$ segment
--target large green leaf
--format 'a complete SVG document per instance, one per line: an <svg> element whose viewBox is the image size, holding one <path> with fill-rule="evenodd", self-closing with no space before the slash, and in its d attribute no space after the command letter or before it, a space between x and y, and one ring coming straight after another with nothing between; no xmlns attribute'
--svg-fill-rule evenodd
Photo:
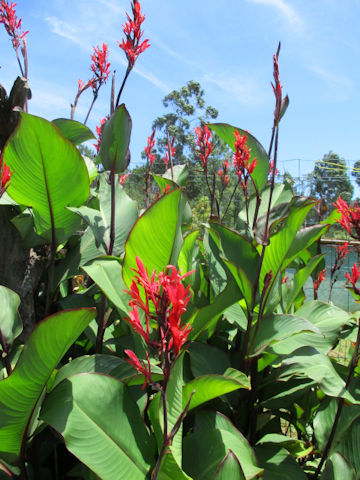
<svg viewBox="0 0 360 480"><path fill-rule="evenodd" d="M88 127L81 123L70 119L60 118L51 121L58 129L63 136L76 146L88 140L95 139L94 135Z"/></svg>
<svg viewBox="0 0 360 480"><path fill-rule="evenodd" d="M126 387L121 381L105 375L94 373L87 373L73 376L61 382L49 395L44 403L41 414L41 418L55 429L64 437L66 448L104 480L130 480L144 480L154 459L154 444L150 435L144 424L138 408L128 392Z"/></svg>
<svg viewBox="0 0 360 480"><path fill-rule="evenodd" d="M97 242L97 246L101 246L106 252L110 243L111 209L111 188L104 175L101 174L98 194L99 202L99 210L85 206L69 209L79 215L85 220L92 230ZM130 199L118 182L119 181L115 181L115 214L114 218L115 226L115 238L113 252L113 256L120 256L124 250L124 245L128 235L138 216L136 202Z"/></svg>
<svg viewBox="0 0 360 480"><path fill-rule="evenodd" d="M358 480L356 474L353 468L343 455L337 452L328 458L326 462L325 468L321 476L321 480L336 480L340 479L347 480Z"/></svg>
<svg viewBox="0 0 360 480"><path fill-rule="evenodd" d="M306 303L296 311L296 316L307 319L314 327L320 330L321 335L316 334L309 332L302 332L283 341L280 341L270 347L270 351L277 354L286 355L303 346L310 346L315 348L320 352L326 354L332 348L336 341L339 333L343 326L350 321L350 315L340 308L322 301L313 300Z"/></svg>
<svg viewBox="0 0 360 480"><path fill-rule="evenodd" d="M190 355L191 365L191 370L195 378L203 375L212 374L222 375L231 365L227 353L220 349L206 343L197 342L193 342L188 349Z"/></svg>
<svg viewBox="0 0 360 480"><path fill-rule="evenodd" d="M313 450L313 446L307 446L305 441L295 438L281 434L275 433L268 433L257 442L257 445L265 445L267 444L280 446L284 448L297 458L301 458L309 454Z"/></svg>
<svg viewBox="0 0 360 480"><path fill-rule="evenodd" d="M29 338L12 374L7 378L0 381L0 456L7 454L19 455L23 443L26 439L26 431L35 407L53 370L57 365L65 353L90 322L96 315L96 309L81 309L61 312L47 318L39 323Z"/></svg>
<svg viewBox="0 0 360 480"><path fill-rule="evenodd" d="M130 286L134 273L132 269L137 268L136 257L139 256L143 263L148 270L150 275L154 269L157 272L161 271L171 262L173 251L178 248L176 244L178 239L177 233L179 225L179 207L181 194L181 190L175 190L163 196L148 209L144 213L136 222L130 233L125 245L125 254L123 266L123 278L126 285Z"/></svg>
<svg viewBox="0 0 360 480"><path fill-rule="evenodd" d="M262 478L264 480L275 480L275 478L281 480L306 480L307 478L305 474L301 469L292 456L284 449L280 447L271 445L262 446L256 447L255 450L259 463L265 469Z"/></svg>
<svg viewBox="0 0 360 480"><path fill-rule="evenodd" d="M26 208L23 212L16 216L11 219L11 223L16 227L21 236L22 240L22 246L24 249L28 249L43 245L47 243L45 239L36 234L34 219L33 215L30 208Z"/></svg>
<svg viewBox="0 0 360 480"><path fill-rule="evenodd" d="M253 182L260 193L266 184L269 172L269 159L265 150L258 140L248 132L239 128L227 124L219 123L215 123L213 124L208 124L209 128L214 131L217 135L227 143L233 151L235 151L234 144L235 140L234 133L235 129L242 135L247 136L247 141L246 143L251 150L250 161L252 161L256 156L257 165L251 175Z"/></svg>
<svg viewBox="0 0 360 480"><path fill-rule="evenodd" d="M245 437L233 425L226 417L219 413L211 412L203 412L197 416L195 431L184 438L184 470L197 480L212 480L220 464L230 449L241 462L241 466L247 480L260 477L263 470L257 466L257 462L254 453Z"/></svg>
<svg viewBox="0 0 360 480"><path fill-rule="evenodd" d="M0 303L1 307L0 312L0 331L4 339L6 344L12 344L15 338L17 338L21 333L23 328L21 320L19 315L18 310L20 303L20 297L13 291L4 286L0 286Z"/></svg>
<svg viewBox="0 0 360 480"><path fill-rule="evenodd" d="M102 129L101 135L100 156L101 162L105 170L114 170L114 173L121 173L126 169L130 161L130 155L129 148L132 125L132 120L124 104L120 105L106 122Z"/></svg>
<svg viewBox="0 0 360 480"><path fill-rule="evenodd" d="M290 356L285 359L282 364L283 369L280 378L284 380L293 377L305 377L316 381L325 394L332 397L341 397L352 403L357 403L352 396L345 388L345 383L338 374L327 356L319 352L313 347L308 346L299 348Z"/></svg>
<svg viewBox="0 0 360 480"><path fill-rule="evenodd" d="M122 279L122 271L123 269L119 260L113 257L102 257L104 258L99 258L92 262L81 268L88 274L105 294L108 298L118 309L124 313L128 313L129 307L128 307L130 296L123 291L126 287Z"/></svg>
<svg viewBox="0 0 360 480"><path fill-rule="evenodd" d="M193 231L184 238L183 244L179 254L178 265L182 272L187 272L193 270L193 261L194 253L196 250L196 245L195 243L199 233L198 231Z"/></svg>
<svg viewBox="0 0 360 480"><path fill-rule="evenodd" d="M209 231L212 237L219 247L223 258L226 265L233 275L248 305L252 305L253 286L256 276L258 267L259 257L258 253L252 244L247 238L228 228L216 222L211 222Z"/></svg>
<svg viewBox="0 0 360 480"><path fill-rule="evenodd" d="M240 464L239 460L233 452L229 450L226 456L220 464L213 478L217 480L245 480L246 478Z"/></svg>
<svg viewBox="0 0 360 480"><path fill-rule="evenodd" d="M250 389L250 380L245 374L233 368L230 368L225 371L223 375L219 375L211 374L200 376L189 382L184 386L182 398L183 398L183 408L186 405L192 392L196 392L192 396L189 408L190 410L208 401L225 394L237 390L241 388Z"/></svg>
<svg viewBox="0 0 360 480"><path fill-rule="evenodd" d="M253 346L252 356L255 356L260 354L267 346L272 345L280 341L288 338L301 332L312 332L316 335L321 336L321 331L309 321L298 315L279 315L275 314L268 317L263 318Z"/></svg>
<svg viewBox="0 0 360 480"><path fill-rule="evenodd" d="M20 124L9 141L4 152L4 161L14 173L7 191L10 196L19 203L33 208L35 224L37 233L48 240L52 240L52 227L56 237L57 243L64 241L79 227L80 219L65 207L82 205L87 199L89 195L89 178L86 166L81 155L74 145L63 137L52 123L38 117L22 113Z"/></svg>

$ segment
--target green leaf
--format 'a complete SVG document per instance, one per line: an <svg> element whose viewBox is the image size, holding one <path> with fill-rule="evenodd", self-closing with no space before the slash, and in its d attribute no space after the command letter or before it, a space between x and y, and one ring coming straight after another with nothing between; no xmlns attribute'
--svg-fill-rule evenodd
<svg viewBox="0 0 360 480"><path fill-rule="evenodd" d="M12 344L15 339L21 334L23 327L18 311L20 303L20 297L13 291L4 286L0 286L0 303L1 307L0 312L0 331L4 339L6 344Z"/></svg>
<svg viewBox="0 0 360 480"><path fill-rule="evenodd" d="M22 240L22 248L27 249L43 245L47 242L45 239L36 234L34 219L30 209L25 209L22 213L12 218L11 221L15 226L19 232L21 236Z"/></svg>
<svg viewBox="0 0 360 480"><path fill-rule="evenodd" d="M148 209L144 213L136 222L131 231L125 245L125 254L123 266L123 277L125 284L129 287L134 275L133 268L137 268L136 257L139 256L151 276L152 271L160 272L170 263L174 249L176 249L176 244L179 215L179 207L181 192L180 190L176 190L163 196Z"/></svg>
<svg viewBox="0 0 360 480"><path fill-rule="evenodd" d="M296 316L307 319L316 328L320 330L321 335L308 332L303 332L298 335L292 337L271 346L270 350L277 354L284 355L288 354L300 347L305 346L312 346L318 351L325 354L328 353L335 343L339 333L343 326L350 321L351 318L349 314L340 308L322 301L313 300L306 303L296 311Z"/></svg>
<svg viewBox="0 0 360 480"><path fill-rule="evenodd" d="M211 323L216 319L229 307L241 298L241 293L233 277L222 292L214 298L214 302L196 310L192 315L188 322L192 325L193 330L189 333L189 339L194 340L204 331L208 328Z"/></svg>
<svg viewBox="0 0 360 480"><path fill-rule="evenodd" d="M301 332L313 332L313 333L321 336L321 331L309 321L298 315L279 315L275 314L268 317L263 318L254 343L252 356L258 355L267 347Z"/></svg>
<svg viewBox="0 0 360 480"><path fill-rule="evenodd" d="M180 187L184 187L187 185L189 173L189 169L188 165L175 165L172 171L171 172L171 168L167 169L163 176L163 178L171 180L177 185Z"/></svg>
<svg viewBox="0 0 360 480"><path fill-rule="evenodd" d="M110 242L111 212L111 187L107 182L105 176L101 175L98 195L99 201L99 210L85 206L77 208L68 208L72 211L76 213L85 220L92 230L97 242L97 245L102 247L106 252ZM120 256L124 250L124 245L130 231L138 216L136 202L131 200L115 178L115 215L114 219L115 225L115 238L113 252L113 256Z"/></svg>
<svg viewBox="0 0 360 480"><path fill-rule="evenodd" d="M341 397L351 403L356 403L353 397L345 388L345 383L338 374L327 356L319 352L313 347L302 347L293 352L291 356L287 357L282 364L282 372L279 379L283 380L293 377L305 377L316 381L325 394L331 397Z"/></svg>
<svg viewBox="0 0 360 480"><path fill-rule="evenodd" d="M196 245L195 243L200 231L193 231L184 238L183 244L179 254L178 265L182 272L187 272L193 270L193 257L196 250Z"/></svg>
<svg viewBox="0 0 360 480"><path fill-rule="evenodd" d="M215 242L217 242L221 252L224 262L233 275L248 305L252 305L253 286L258 268L259 256L256 250L252 244L248 239L234 231L216 222L211 222L209 231Z"/></svg>
<svg viewBox="0 0 360 480"><path fill-rule="evenodd" d="M68 239L71 234L79 227L80 219L65 207L82 205L87 199L89 195L89 179L86 166L80 153L71 143L63 137L52 123L38 117L22 113L20 124L7 144L4 153L4 161L14 172L11 179L11 183L7 191L12 198L19 203L33 208L36 232L47 240L52 240L52 227L58 244Z"/></svg>
<svg viewBox="0 0 360 480"><path fill-rule="evenodd" d="M113 257L103 257L97 259L91 263L84 266L82 268L94 281L105 294L112 303L121 311L127 314L129 307L129 302L130 296L123 291L127 288L122 279L122 271L123 269L119 260Z"/></svg>
<svg viewBox="0 0 360 480"><path fill-rule="evenodd" d="M266 185L269 172L269 159L265 150L257 139L249 133L239 128L227 124L219 123L214 123L207 126L229 145L231 149L235 152L234 143L235 142L234 131L237 130L243 137L243 135L247 136L247 146L251 149L250 162L256 157L257 165L251 175L251 177L258 191L261 192Z"/></svg>
<svg viewBox="0 0 360 480"><path fill-rule="evenodd" d="M99 173L97 167L92 159L84 155L83 154L83 158L87 168L89 177L90 184L96 179Z"/></svg>
<svg viewBox="0 0 360 480"><path fill-rule="evenodd" d="M284 435L276 433L270 433L261 438L257 443L257 445L262 445L271 444L283 447L290 453L297 458L301 458L305 456L310 454L313 449L313 447L306 446L306 442L301 440Z"/></svg>
<svg viewBox="0 0 360 480"><path fill-rule="evenodd" d="M129 148L132 125L132 120L124 104L121 104L111 116L109 120L107 120L102 129L101 135L100 156L101 162L106 171L114 169L114 173L121 173L126 169L130 161L130 155Z"/></svg>
<svg viewBox="0 0 360 480"><path fill-rule="evenodd" d="M52 122L57 128L64 137L68 140L75 145L79 145L88 140L95 139L94 135L88 127L84 125L79 122L69 119L59 118L52 121Z"/></svg>
<svg viewBox="0 0 360 480"><path fill-rule="evenodd" d="M281 480L305 480L308 478L291 455L284 449L277 446L268 445L264 446L256 447L255 450L259 463L265 469L262 477L263 480L274 480L275 478Z"/></svg>
<svg viewBox="0 0 360 480"><path fill-rule="evenodd" d="M168 449L165 454L162 460L157 478L160 480L192 480L180 467L176 461L170 449Z"/></svg>
<svg viewBox="0 0 360 480"><path fill-rule="evenodd" d="M358 480L356 474L352 466L344 456L338 452L336 452L327 459L324 470L321 476L321 480L336 480L340 479L347 480Z"/></svg>
<svg viewBox="0 0 360 480"><path fill-rule="evenodd" d="M190 403L189 410L190 410L208 401L225 394L243 388L250 390L250 380L245 374L233 368L228 368L223 375L217 375L211 374L198 377L186 384L183 390L183 409L188 401L192 392L195 391Z"/></svg>
<svg viewBox="0 0 360 480"><path fill-rule="evenodd" d="M184 460L183 467L185 471L197 480L213 480L215 473L230 449L241 461L241 466L247 480L259 477L263 470L257 466L257 462L254 453L245 437L233 425L225 416L219 413L211 412L202 412L196 416L196 427L194 433L191 433L184 438Z"/></svg>
<svg viewBox="0 0 360 480"><path fill-rule="evenodd" d="M207 344L198 342L193 342L188 349L190 355L191 365L191 370L195 378L196 377L209 374L215 374L222 375L231 365L227 354L223 350Z"/></svg>
<svg viewBox="0 0 360 480"><path fill-rule="evenodd" d="M220 464L213 478L217 480L245 480L246 478L240 464L239 460L233 452L229 450L226 456Z"/></svg>
<svg viewBox="0 0 360 480"><path fill-rule="evenodd" d="M81 309L61 312L48 317L39 323L29 338L12 374L7 378L0 381L0 423L2 427L0 431L0 456L4 457L4 453L19 456L23 442L26 440L26 429L38 401L52 372L68 349L96 315L96 309Z"/></svg>
<svg viewBox="0 0 360 480"><path fill-rule="evenodd" d="M94 373L73 376L61 382L49 395L44 403L40 417L63 436L67 449L104 480L124 479L144 480L154 459L154 445L151 437L144 424L137 406L129 394L125 385L117 379L108 376Z"/></svg>

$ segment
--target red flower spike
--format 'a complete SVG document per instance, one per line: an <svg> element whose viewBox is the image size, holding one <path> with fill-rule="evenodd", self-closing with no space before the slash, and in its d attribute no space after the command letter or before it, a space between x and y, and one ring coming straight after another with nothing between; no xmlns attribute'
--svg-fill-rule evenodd
<svg viewBox="0 0 360 480"><path fill-rule="evenodd" d="M195 127L196 143L199 149L196 152L204 168L206 171L207 167L208 159L215 147L211 142L212 134L207 125L203 125L196 128Z"/></svg>
<svg viewBox="0 0 360 480"><path fill-rule="evenodd" d="M244 178L244 186L247 186L248 175L252 174L257 164L256 158L255 157L250 164L250 159L251 149L246 145L247 139L247 135L241 135L236 129L234 132L235 139L234 144L235 150L235 154L233 158L233 163L235 171L240 181L243 176Z"/></svg>
<svg viewBox="0 0 360 480"><path fill-rule="evenodd" d="M347 273L344 274L347 280L352 284L353 288L356 288L355 285L360 277L360 270L357 266L356 261L353 266L351 271L351 275Z"/></svg>
<svg viewBox="0 0 360 480"><path fill-rule="evenodd" d="M8 34L12 39L13 48L17 50L20 45L21 40L25 39L26 35L30 32L23 32L21 28L22 19L20 18L18 19L16 15L15 8L17 4L12 2L10 3L4 0L1 0L0 9L0 21L4 26Z"/></svg>
<svg viewBox="0 0 360 480"><path fill-rule="evenodd" d="M279 123L280 119L280 115L282 102L282 86L280 82L279 70L279 66L278 62L280 50L280 42L279 44L277 52L273 57L273 69L274 83L275 84L271 83L275 97L276 101L274 113L274 118L276 123Z"/></svg>
<svg viewBox="0 0 360 480"><path fill-rule="evenodd" d="M144 362L140 362L140 361L134 352L128 349L127 349L123 351L130 358L126 360L140 373L143 374L145 378L141 389L145 389L147 382L152 383L151 372L150 361L148 355L146 351L147 361L147 367Z"/></svg>
<svg viewBox="0 0 360 480"><path fill-rule="evenodd" d="M135 277L128 292L132 298L129 303L133 309L128 320L136 331L143 337L148 347L155 349L158 357L162 360L162 366L165 378L170 372L169 368L171 363L179 354L186 341L191 330L191 325L181 325L181 316L185 311L190 298L190 286L185 287L182 282L191 272L181 275L174 266L169 265L165 272L160 272L157 276L154 270L150 278L147 270L140 258L136 256L137 269L133 269L135 273ZM149 330L150 319L157 322L156 339L151 339ZM141 308L145 314L147 332L141 325L137 308ZM140 294L139 286L141 286L144 292Z"/></svg>
<svg viewBox="0 0 360 480"><path fill-rule="evenodd" d="M145 152L145 154L150 164L152 165L155 159L155 155L152 153L155 146L155 128L150 136L148 137L147 141L147 145L144 150Z"/></svg>
<svg viewBox="0 0 360 480"><path fill-rule="evenodd" d="M92 63L90 68L94 75L92 79L89 81L94 91L98 91L101 86L106 82L110 74L110 64L107 60L108 54L108 47L106 43L103 43L102 48L99 46L93 48L94 52L91 56Z"/></svg>
<svg viewBox="0 0 360 480"><path fill-rule="evenodd" d="M127 14L128 21L123 26L123 31L125 35L125 39L118 43L119 46L125 53L129 63L129 68L132 68L140 54L150 47L147 39L140 43L143 32L141 26L146 17L141 12L141 7L138 0L133 0L132 5L132 18Z"/></svg>
<svg viewBox="0 0 360 480"><path fill-rule="evenodd" d="M340 245L336 246L336 248L337 254L339 258L345 259L347 255L349 252L349 244L350 243L346 242L342 245Z"/></svg>
<svg viewBox="0 0 360 480"><path fill-rule="evenodd" d="M357 202L352 205L348 205L346 201L342 200L340 196L337 201L334 205L341 214L341 219L338 221L343 228L355 239L360 240L360 208Z"/></svg>
<svg viewBox="0 0 360 480"><path fill-rule="evenodd" d="M288 279L288 275L282 278L282 284L283 284L287 283Z"/></svg>
<svg viewBox="0 0 360 480"><path fill-rule="evenodd" d="M96 126L96 131L98 138L98 140L96 144L93 144L99 154L101 143L101 137L102 129L107 120L106 117L103 117L100 121L100 125Z"/></svg>
<svg viewBox="0 0 360 480"><path fill-rule="evenodd" d="M317 277L317 279L313 282L314 284L314 290L317 292L320 285L325 279L326 275L326 269L322 269L324 270L320 271Z"/></svg>
<svg viewBox="0 0 360 480"><path fill-rule="evenodd" d="M123 186L126 180L131 174L123 174L125 175L121 175L119 179L119 182L120 186Z"/></svg>

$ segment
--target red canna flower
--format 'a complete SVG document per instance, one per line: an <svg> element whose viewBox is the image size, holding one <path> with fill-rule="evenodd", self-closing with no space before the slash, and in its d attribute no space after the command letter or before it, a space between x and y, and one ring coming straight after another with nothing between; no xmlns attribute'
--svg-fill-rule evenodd
<svg viewBox="0 0 360 480"><path fill-rule="evenodd" d="M349 252L349 243L346 241L343 245L339 245L335 247L337 252L337 256L340 258L345 259L347 255Z"/></svg>
<svg viewBox="0 0 360 480"><path fill-rule="evenodd" d="M120 176L119 181L120 186L123 186L126 180L131 174L131 173L127 174L124 174Z"/></svg>
<svg viewBox="0 0 360 480"><path fill-rule="evenodd" d="M286 275L286 276L282 278L282 284L283 284L287 283L288 279L288 275Z"/></svg>
<svg viewBox="0 0 360 480"><path fill-rule="evenodd" d="M144 150L145 152L145 154L150 164L154 164L153 163L155 159L155 155L152 153L155 146L155 128L150 136L148 137L147 141L147 145Z"/></svg>
<svg viewBox="0 0 360 480"><path fill-rule="evenodd" d="M96 126L96 131L98 138L98 140L96 144L93 144L99 154L101 143L101 137L102 129L107 120L106 117L103 117L100 121L100 125Z"/></svg>
<svg viewBox="0 0 360 480"><path fill-rule="evenodd" d="M26 36L29 32L23 32L21 28L22 19L20 18L18 19L16 15L15 8L17 4L12 2L10 3L4 0L1 0L0 9L0 21L4 26L8 34L12 39L13 48L17 50L21 42Z"/></svg>
<svg viewBox="0 0 360 480"><path fill-rule="evenodd" d="M118 43L119 47L124 51L128 60L130 69L133 67L139 55L151 46L150 45L147 39L142 42L140 42L143 32L141 26L146 17L141 12L141 7L138 0L132 0L132 18L127 14L128 21L123 26L123 31L125 35L125 39Z"/></svg>
<svg viewBox="0 0 360 480"><path fill-rule="evenodd" d="M353 266L351 272L351 276L348 272L344 274L348 282L351 283L354 289L358 290L356 286L355 286L357 282L360 277L360 270L357 266L356 261Z"/></svg>
<svg viewBox="0 0 360 480"><path fill-rule="evenodd" d="M107 60L108 54L108 46L104 42L101 49L100 46L93 47L94 51L91 57L92 63L90 68L94 75L92 79L88 83L90 82L93 90L97 92L102 85L106 82L110 74L110 64Z"/></svg>
<svg viewBox="0 0 360 480"><path fill-rule="evenodd" d="M229 169L230 165L228 160L226 160L222 162L222 169L218 170L217 173L220 179L222 184L222 188L224 189L228 186L229 180L229 175L227 174Z"/></svg>
<svg viewBox="0 0 360 480"><path fill-rule="evenodd" d="M135 276L127 293L132 297L129 303L132 309L127 320L132 326L134 330L142 336L148 347L154 350L161 361L165 379L170 373L171 363L176 359L187 340L189 334L192 329L190 325L182 324L181 317L185 312L191 295L189 291L190 286L185 287L182 282L184 278L194 272L189 272L183 275L173 266L169 265L165 272L160 272L157 276L155 271L150 275L140 259L136 256L137 269L134 269ZM141 322L138 308L144 312L145 322ZM157 326L151 334L150 330L150 324Z"/></svg>
<svg viewBox="0 0 360 480"><path fill-rule="evenodd" d="M145 389L147 382L152 383L151 372L150 361L148 355L146 351L147 360L147 364L148 364L146 367L145 363L140 361L134 352L128 349L124 350L125 354L130 358L126 360L140 373L143 374L145 378L141 389Z"/></svg>
<svg viewBox="0 0 360 480"><path fill-rule="evenodd" d="M241 184L244 193L247 193L248 181L249 177L253 172L257 164L256 158L253 158L250 163L250 159L251 149L246 145L247 139L247 135L242 135L236 130L234 131L235 141L234 140L235 153L233 159L233 164L237 175Z"/></svg>
<svg viewBox="0 0 360 480"><path fill-rule="evenodd" d="M356 201L353 205L348 205L347 202L338 197L338 199L334 206L337 207L338 212L341 213L341 219L338 221L343 228L355 239L360 240L360 207Z"/></svg>
<svg viewBox="0 0 360 480"><path fill-rule="evenodd" d="M176 152L176 148L174 148L175 138L175 136L173 136L170 141L170 145L169 142L168 142L166 146L167 150L164 155L163 159L162 159L167 169L169 161L173 158Z"/></svg>
<svg viewBox="0 0 360 480"><path fill-rule="evenodd" d="M203 125L196 128L195 127L196 142L198 149L196 152L203 166L204 170L208 169L207 168L208 159L215 147L211 142L212 133L211 132L207 125Z"/></svg>
<svg viewBox="0 0 360 480"><path fill-rule="evenodd" d="M273 57L273 69L274 83L275 84L271 83L275 97L276 101L274 113L274 117L276 124L280 121L282 101L282 86L280 82L279 70L279 66L278 62L280 50L280 42L279 44L277 52Z"/></svg>
<svg viewBox="0 0 360 480"><path fill-rule="evenodd" d="M12 173L10 173L10 168L3 161L3 156L1 156L0 159L0 176L1 180L0 197L4 194L7 188L8 188Z"/></svg>
<svg viewBox="0 0 360 480"><path fill-rule="evenodd" d="M319 273L316 280L315 279L313 283L314 285L314 290L317 294L320 284L325 280L326 274L326 269L324 269L319 272Z"/></svg>

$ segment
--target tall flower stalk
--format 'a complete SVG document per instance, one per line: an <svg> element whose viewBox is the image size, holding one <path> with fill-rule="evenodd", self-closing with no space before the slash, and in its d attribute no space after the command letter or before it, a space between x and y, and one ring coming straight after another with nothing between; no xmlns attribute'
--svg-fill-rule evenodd
<svg viewBox="0 0 360 480"><path fill-rule="evenodd" d="M127 319L135 333L141 336L147 348L145 361L139 360L135 353L129 349L124 350L129 362L144 378L143 389L148 385L161 394L163 405L163 444L151 480L156 480L163 456L180 427L190 404L190 400L170 432L168 428L166 392L172 368L185 346L192 327L186 324L182 324L181 316L186 312L186 308L191 296L190 291L190 286L186 287L182 284L183 279L192 274L193 270L183 275L172 265L167 266L166 271L156 274L155 270L149 275L148 271L139 257L136 257L137 269L133 269L135 276L127 293L131 296L129 318ZM153 381L149 353L154 356L159 363L163 374L162 383ZM142 322L140 312L141 311L146 319Z"/></svg>

